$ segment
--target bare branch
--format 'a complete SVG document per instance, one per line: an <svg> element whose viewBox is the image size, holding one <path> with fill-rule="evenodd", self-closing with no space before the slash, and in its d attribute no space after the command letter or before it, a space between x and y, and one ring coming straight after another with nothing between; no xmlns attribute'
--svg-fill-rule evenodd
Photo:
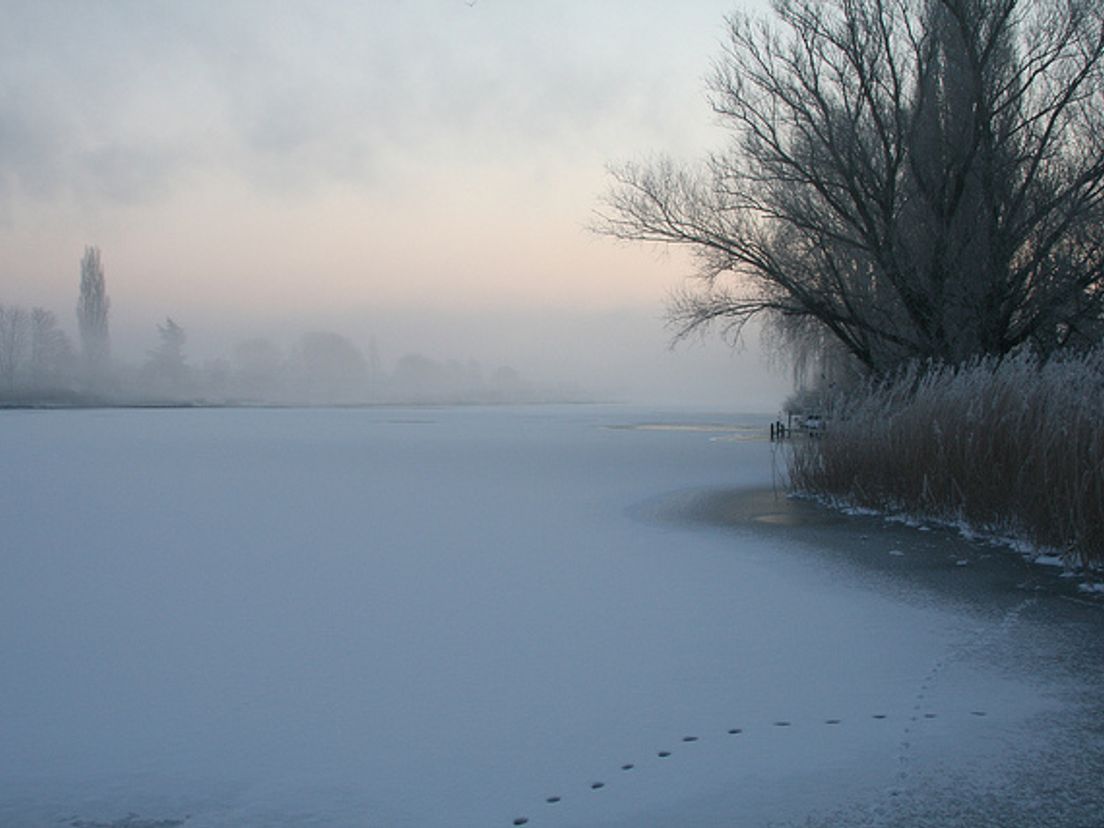
<svg viewBox="0 0 1104 828"><path fill-rule="evenodd" d="M818 327L869 369L882 372L913 356L958 361L976 354L1001 353L1027 340L1055 347L1104 337L1104 12L1075 0L776 0L773 23L739 14L728 19L727 43L710 79L712 109L731 130L732 144L692 171L664 161L618 167L597 230L620 239L689 247L697 257L696 281L671 299L669 317L677 339L712 325L736 337L747 321L762 314L790 331Z"/></svg>

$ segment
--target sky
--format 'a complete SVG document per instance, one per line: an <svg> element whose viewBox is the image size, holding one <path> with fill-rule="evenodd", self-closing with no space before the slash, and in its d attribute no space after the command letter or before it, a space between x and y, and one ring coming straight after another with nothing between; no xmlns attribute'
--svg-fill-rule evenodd
<svg viewBox="0 0 1104 828"><path fill-rule="evenodd" d="M691 161L724 144L725 135L708 107L705 79L720 52L726 14L762 8L756 0L697 0L689 5L657 0L379 0L318 3L265 0L1 1L5 23L0 33L0 303L49 307L72 333L83 247L100 246L111 302L114 353L135 360L156 343L156 324L169 315L186 329L193 362L228 354L235 341L259 335L286 344L307 329L333 329L365 348L374 338L385 365L412 350L435 358L510 364L535 381L580 383L600 395L643 401L720 404L773 411L790 388L786 371L768 366L754 330L735 351L714 337L670 349L663 318L665 299L694 269L687 253L623 244L590 231L609 185L608 165L666 155Z"/></svg>

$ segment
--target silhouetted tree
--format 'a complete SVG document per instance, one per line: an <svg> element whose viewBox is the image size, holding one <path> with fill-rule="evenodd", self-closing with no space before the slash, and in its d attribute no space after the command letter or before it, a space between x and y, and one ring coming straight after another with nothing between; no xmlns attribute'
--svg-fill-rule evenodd
<svg viewBox="0 0 1104 828"><path fill-rule="evenodd" d="M295 354L301 388L313 402L348 402L363 401L368 394L367 384L369 372L369 364L359 349L345 336L331 331L315 331L302 334Z"/></svg>
<svg viewBox="0 0 1104 828"><path fill-rule="evenodd" d="M25 310L18 307L0 305L0 376L9 394L15 393L20 373L25 368L29 343L29 317Z"/></svg>
<svg viewBox="0 0 1104 828"><path fill-rule="evenodd" d="M57 326L55 314L37 306L28 313L25 309L14 306L0 306L0 377L8 396L28 401L48 391L53 392L67 390L73 363L73 350L68 338Z"/></svg>
<svg viewBox="0 0 1104 828"><path fill-rule="evenodd" d="M253 338L236 344L233 351L233 367L234 381L239 393L247 399L263 399L270 400L284 396L284 383L286 368L286 361L281 350L269 340L264 338Z"/></svg>
<svg viewBox="0 0 1104 828"><path fill-rule="evenodd" d="M188 369L183 348L186 341L186 335L183 328L176 323L171 317L167 317L164 324L158 324L159 343L157 348L151 351L146 366L147 377L154 383L155 389L164 392L175 392L180 391L187 377Z"/></svg>
<svg viewBox="0 0 1104 828"><path fill-rule="evenodd" d="M767 315L791 343L815 343L827 336L867 369L880 372L917 356L956 362L975 354L1003 354L1027 342L1046 352L1067 345L1089 345L1104 334L1104 7L1088 0L774 0L775 25L739 14L728 21L728 42L711 80L713 109L734 134L733 144L695 172L666 161L620 167L599 229L618 238L689 246L700 263L697 285L676 295L668 313L679 337L717 321L734 337L753 316Z"/></svg>
<svg viewBox="0 0 1104 828"><path fill-rule="evenodd" d="M107 294L99 247L86 247L81 263L80 292L77 309L78 324L87 379L94 384L102 384L106 378L110 365L110 345L108 321L110 302Z"/></svg>
<svg viewBox="0 0 1104 828"><path fill-rule="evenodd" d="M51 389L58 390L67 384L70 378L74 358L73 349L68 336L58 328L55 313L36 306L31 312L30 325L30 382L37 389Z"/></svg>

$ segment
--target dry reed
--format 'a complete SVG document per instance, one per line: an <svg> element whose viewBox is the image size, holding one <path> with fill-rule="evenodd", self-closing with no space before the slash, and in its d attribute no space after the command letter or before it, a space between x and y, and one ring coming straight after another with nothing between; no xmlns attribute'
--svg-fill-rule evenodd
<svg viewBox="0 0 1104 828"><path fill-rule="evenodd" d="M892 378L840 398L833 406L827 431L820 439L796 441L790 460L790 481L794 489L884 511L961 524L982 531L1021 539L1040 549L1056 549L1070 560L1092 568L1104 565L1104 346L1086 354L1062 356L1043 362L1027 351L1002 359L982 358L961 366L912 366Z"/></svg>

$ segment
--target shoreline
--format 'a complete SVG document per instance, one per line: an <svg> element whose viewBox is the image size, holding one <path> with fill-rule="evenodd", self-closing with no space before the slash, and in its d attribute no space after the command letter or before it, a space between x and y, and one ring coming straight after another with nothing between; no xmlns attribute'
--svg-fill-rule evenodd
<svg viewBox="0 0 1104 828"><path fill-rule="evenodd" d="M850 567L863 579L876 579L896 592L917 587L972 604L981 598L1044 592L1061 599L1104 610L1104 593L1081 588L1086 581L1077 570L1044 555L1032 555L1003 538L964 534L959 528L932 522L914 521L864 510L853 512L808 497L788 495L780 489L755 488L711 489L686 490L655 498L634 511L642 519L668 523L705 524L722 531L750 532L796 542L790 553L824 559Z"/></svg>

